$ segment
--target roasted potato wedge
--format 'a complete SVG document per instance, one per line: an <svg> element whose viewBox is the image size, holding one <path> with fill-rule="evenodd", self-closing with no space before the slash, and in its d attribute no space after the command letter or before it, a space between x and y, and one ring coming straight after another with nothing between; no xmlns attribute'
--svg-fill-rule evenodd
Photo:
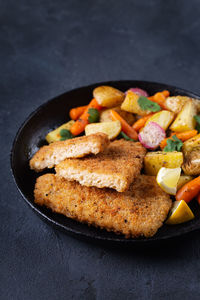
<svg viewBox="0 0 200 300"><path fill-rule="evenodd" d="M184 163L182 167L185 174L188 175L200 175L200 148L195 150L194 150L187 154L185 157Z"/></svg>
<svg viewBox="0 0 200 300"><path fill-rule="evenodd" d="M188 156L186 155L196 149L200 149L200 134L199 134L195 136L194 137L189 139L183 143L182 152L183 150L184 156Z"/></svg>
<svg viewBox="0 0 200 300"><path fill-rule="evenodd" d="M110 108L111 107L119 105L122 103L125 97L125 94L119 90L115 88L108 86L99 86L93 90L93 96L101 106Z"/></svg>
<svg viewBox="0 0 200 300"><path fill-rule="evenodd" d="M177 190L178 190L184 185L188 182L192 180L194 178L191 176L185 175L181 175L178 182L177 186Z"/></svg>
<svg viewBox="0 0 200 300"><path fill-rule="evenodd" d="M157 175L157 174L161 167L172 168L174 168L181 167L181 166L183 162L183 153L174 151L175 152L164 152L158 151L156 152L148 152L145 157L144 160L144 165L145 173L148 175Z"/></svg>
<svg viewBox="0 0 200 300"><path fill-rule="evenodd" d="M112 110L116 111L123 119L125 119L128 124L131 125L135 122L135 116L131 113L121 110L120 106L118 106L113 108L112 109ZM100 113L100 122L107 122L112 121L112 119L110 115L110 113L111 109L105 109L105 110Z"/></svg>
<svg viewBox="0 0 200 300"><path fill-rule="evenodd" d="M94 134L99 132L107 134L110 140L111 140L117 137L121 131L121 125L120 121L109 121L111 122L94 123L86 125L85 130L85 134L87 135Z"/></svg>
<svg viewBox="0 0 200 300"><path fill-rule="evenodd" d="M154 122L161 126L164 130L167 130L168 126L170 125L174 118L174 113L166 110L164 110L154 114L153 116L149 118L145 125L145 126L150 122Z"/></svg>
<svg viewBox="0 0 200 300"><path fill-rule="evenodd" d="M173 112L177 114L180 112L183 107L185 103L191 100L192 100L196 107L198 113L199 111L200 113L200 101L196 99L185 96L183 96L177 95L179 96L175 96L169 97L167 98L165 104L166 108Z"/></svg>
<svg viewBox="0 0 200 300"><path fill-rule="evenodd" d="M124 100L124 101L121 106L121 109L125 111L137 114L141 116L144 116L150 113L150 111L146 111L142 110L138 103L139 96L131 91L128 91Z"/></svg>
<svg viewBox="0 0 200 300"><path fill-rule="evenodd" d="M48 143L53 143L51 142L59 141L61 137L59 133L61 131L59 130L65 129L70 130L71 126L73 125L75 121L71 120L70 121L64 124L52 131L47 134L45 138Z"/></svg>
<svg viewBox="0 0 200 300"><path fill-rule="evenodd" d="M197 110L195 105L192 100L190 100L186 102L183 107L179 114L177 116L175 120L172 124L170 128L172 131L177 132L181 132L195 129L196 122L194 118L194 117L197 113Z"/></svg>

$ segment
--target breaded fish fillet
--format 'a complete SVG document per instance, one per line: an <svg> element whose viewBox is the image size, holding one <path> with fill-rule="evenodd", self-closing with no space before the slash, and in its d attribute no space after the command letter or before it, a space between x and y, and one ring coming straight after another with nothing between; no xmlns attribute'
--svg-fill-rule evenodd
<svg viewBox="0 0 200 300"><path fill-rule="evenodd" d="M133 181L140 173L142 167L143 159L146 153L146 150L139 142L135 143L131 141L127 141L123 139L111 142L107 149L103 152L95 156L91 156L80 159L67 159L62 162L56 166L56 171L57 175L66 179L71 180L76 180L81 184L87 186L95 186L99 188L107 187L116 189L119 192L123 192L128 189L130 185Z"/></svg>
<svg viewBox="0 0 200 300"><path fill-rule="evenodd" d="M99 133L95 134L92 134L88 136L84 136L64 141L60 141L52 143L49 145L41 147L35 154L30 161L30 168L38 172L43 170L47 168L51 168L66 158L81 157L85 156L89 154L97 154L105 149L109 144L109 139L107 135L103 133Z"/></svg>
<svg viewBox="0 0 200 300"><path fill-rule="evenodd" d="M127 192L119 193L110 189L99 189L95 187L85 187L74 181L72 182L66 180L53 174L47 174L38 178L34 189L35 202L39 205L45 205L53 211L64 215L75 220L96 226L119 234L121 233L127 237L137 237L142 236L149 237L153 236L166 218L172 203L170 197L158 186L154 177L142 175L138 177Z"/></svg>

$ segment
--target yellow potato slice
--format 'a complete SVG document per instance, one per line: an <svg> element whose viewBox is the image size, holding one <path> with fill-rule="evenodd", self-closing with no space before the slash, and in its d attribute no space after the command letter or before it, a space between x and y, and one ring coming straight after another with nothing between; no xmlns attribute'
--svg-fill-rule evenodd
<svg viewBox="0 0 200 300"><path fill-rule="evenodd" d="M185 156L188 156L186 155L194 150L199 149L200 149L200 134L197 135L189 139L183 143L183 145L182 150Z"/></svg>
<svg viewBox="0 0 200 300"><path fill-rule="evenodd" d="M190 100L185 103L182 109L178 115L177 116L175 120L172 124L170 128L173 131L178 132L182 132L195 129L196 122L194 118L194 117L197 113L197 110L195 105L192 100Z"/></svg>
<svg viewBox="0 0 200 300"><path fill-rule="evenodd" d="M148 152L145 157L144 160L144 165L145 173L148 175L153 175L153 176L157 175L157 174L161 167L172 168L176 168L181 167L181 166L183 162L183 153L174 151L175 152L164 152L158 151L156 152Z"/></svg>
<svg viewBox="0 0 200 300"><path fill-rule="evenodd" d="M144 116L150 113L150 111L146 111L142 110L138 103L139 96L131 91L128 91L126 95L125 99L121 106L121 109L125 111L137 114L140 116Z"/></svg>
<svg viewBox="0 0 200 300"><path fill-rule="evenodd" d="M188 182L192 180L194 178L191 176L185 175L181 175L178 182L177 186L177 190L178 190L184 185Z"/></svg>
<svg viewBox="0 0 200 300"><path fill-rule="evenodd" d="M94 97L101 106L110 108L111 107L119 105L122 103L125 97L125 94L119 90L115 88L108 86L99 86L93 90L93 95Z"/></svg>
<svg viewBox="0 0 200 300"><path fill-rule="evenodd" d="M46 139L47 142L50 143L57 141L59 141L61 137L59 133L61 129L65 129L70 130L71 126L73 125L75 121L71 120L70 121L64 124L52 131L47 134L45 139Z"/></svg>
<svg viewBox="0 0 200 300"><path fill-rule="evenodd" d="M174 118L174 113L166 110L164 110L154 114L153 116L149 118L145 125L145 126L150 122L154 122L161 126L164 130L167 130L168 126L170 125Z"/></svg>
<svg viewBox="0 0 200 300"><path fill-rule="evenodd" d="M96 123L88 124L85 128L85 134L87 135L94 134L99 132L107 134L110 140L111 140L117 137L121 131L121 125L120 121L112 121L110 122Z"/></svg>

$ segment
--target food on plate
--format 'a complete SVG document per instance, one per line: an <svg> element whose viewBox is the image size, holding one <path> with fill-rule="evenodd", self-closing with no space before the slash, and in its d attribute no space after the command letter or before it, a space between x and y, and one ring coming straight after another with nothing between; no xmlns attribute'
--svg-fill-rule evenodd
<svg viewBox="0 0 200 300"><path fill-rule="evenodd" d="M164 130L161 126L154 122L149 122L140 132L138 136L139 140L141 143L145 148L153 150L157 148L162 140L166 137L166 134Z"/></svg>
<svg viewBox="0 0 200 300"><path fill-rule="evenodd" d="M159 112L152 115L147 121L145 125L146 126L147 126L149 122L154 122L156 123L166 131L173 120L174 118L174 113L166 110L163 110Z"/></svg>
<svg viewBox="0 0 200 300"><path fill-rule="evenodd" d="M176 195L178 182L179 181L181 172L181 168L180 167L176 168L168 168L162 167L159 171L157 175L156 180L159 186L167 193L171 195Z"/></svg>
<svg viewBox="0 0 200 300"><path fill-rule="evenodd" d="M131 139L135 140L135 142L138 138L138 135L136 131L115 111L113 110L111 110L111 117L113 121L115 121L119 120L121 124L122 131Z"/></svg>
<svg viewBox="0 0 200 300"><path fill-rule="evenodd" d="M60 141L62 138L62 132L65 132L67 134L71 134L67 131L70 131L71 126L75 123L73 122L75 121L71 120L70 121L60 126L54 130L50 132L46 135L46 140L49 144L56 141Z"/></svg>
<svg viewBox="0 0 200 300"><path fill-rule="evenodd" d="M104 107L113 107L119 105L123 102L125 95L124 93L117 89L109 86L99 86L93 90L93 97L97 100L98 104Z"/></svg>
<svg viewBox="0 0 200 300"><path fill-rule="evenodd" d="M111 142L109 146L102 152L95 156L91 156L80 159L66 159L56 166L56 174L59 176L69 180L76 180L81 184L87 186L95 186L99 188L107 187L115 189L119 192L123 192L128 189L130 185L139 174L142 167L143 161L146 151L140 143L135 143L121 139Z"/></svg>
<svg viewBox="0 0 200 300"><path fill-rule="evenodd" d="M176 118L170 127L171 130L177 132L182 132L195 129L196 122L194 118L194 117L197 113L197 110L195 105L192 100L187 100L189 101L185 103L181 110L178 114Z"/></svg>
<svg viewBox="0 0 200 300"><path fill-rule="evenodd" d="M117 112L129 125L132 125L135 121L135 116L131 113L121 110L121 107L119 106L115 107L114 107L110 109L102 109L100 113L100 122L105 122L112 121L111 112L111 110L113 110Z"/></svg>
<svg viewBox="0 0 200 300"><path fill-rule="evenodd" d="M120 121L109 121L111 122L95 123L86 125L85 130L86 137L87 136L91 134L99 133L99 132L107 134L110 140L112 140L118 136L121 131L121 125Z"/></svg>
<svg viewBox="0 0 200 300"><path fill-rule="evenodd" d="M200 148L195 150L194 150L187 154L185 157L184 163L182 167L185 174L188 175L200 175Z"/></svg>
<svg viewBox="0 0 200 300"><path fill-rule="evenodd" d="M75 139L71 139L64 141L60 141L49 144L51 145L41 147L35 154L30 161L30 168L38 172L39 172L47 168L51 168L63 160L67 158L78 157L83 157L87 155L92 153L97 154L105 149L109 144L109 140L107 135L102 133L98 133L93 135L80 137Z"/></svg>
<svg viewBox="0 0 200 300"><path fill-rule="evenodd" d="M177 184L177 190L178 190L184 185L188 182L192 180L194 178L191 176L185 175L181 175Z"/></svg>
<svg viewBox="0 0 200 300"><path fill-rule="evenodd" d="M186 96L182 96L178 95L179 96L175 96L169 97L167 98L165 104L166 109L167 109L177 114L180 112L184 105L186 103L191 100L194 104L197 110L197 112L200 112L200 104L199 100L191 98Z"/></svg>
<svg viewBox="0 0 200 300"><path fill-rule="evenodd" d="M184 153L175 151L173 152L165 152L157 151L155 152L148 152L145 157L144 160L144 166L145 174L149 175L153 175L156 176L161 167L172 168L178 168L182 166L183 160L183 154Z"/></svg>
<svg viewBox="0 0 200 300"><path fill-rule="evenodd" d="M190 220L194 219L194 215L193 213L187 204L184 200L179 200L181 201L177 201L173 202L173 205L169 214L169 216L166 222L166 224L171 225L179 224L190 221Z"/></svg>
<svg viewBox="0 0 200 300"><path fill-rule="evenodd" d="M54 211L65 215L71 218L112 231L123 234L127 237L152 236L164 222L173 202L173 206L166 223L170 225L182 223L193 219L194 215L187 204L192 200L200 202L200 100L180 95L174 96L167 90L156 91L153 95L138 87L131 87L126 91L122 91L110 86L99 86L93 90L93 99L89 99L87 105L72 108L69 113L70 121L51 131L46 136L46 141L50 144L40 148L30 160L30 168L38 172L55 167L56 175L48 174L38 178L35 189L35 202L40 205L45 205Z"/></svg>
<svg viewBox="0 0 200 300"><path fill-rule="evenodd" d="M199 194L200 190L200 176L199 176L194 179L190 181L181 187L178 191L176 195L176 201L183 200L188 203L189 202L193 199Z"/></svg>
<svg viewBox="0 0 200 300"><path fill-rule="evenodd" d="M131 186L127 192L119 193L111 189L99 189L95 187L88 187L82 186L75 181L71 182L52 174L47 174L37 178L34 194L35 196L35 203L39 205L44 205L51 209L52 211L63 214L68 217L106 230L125 235L127 238L144 236L149 237L153 236L162 225L166 218L172 204L170 197L164 192L160 188L157 184L154 178L143 175L139 176Z"/></svg>

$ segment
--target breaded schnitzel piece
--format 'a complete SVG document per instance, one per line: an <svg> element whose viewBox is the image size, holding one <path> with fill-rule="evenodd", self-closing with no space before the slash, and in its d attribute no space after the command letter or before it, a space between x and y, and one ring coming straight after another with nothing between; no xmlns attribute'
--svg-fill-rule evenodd
<svg viewBox="0 0 200 300"><path fill-rule="evenodd" d="M142 236L149 237L153 236L162 225L171 207L172 202L170 198L156 183L155 177L151 176L140 175L130 187L128 191L123 193L119 193L111 189L99 189L95 187L90 187L82 186L76 181L71 182L64 179L53 174L47 174L38 178L34 189L35 202L39 205L44 205L51 209L52 211L63 214L68 217L84 223L90 224L116 233L125 235L127 238L132 237L137 237Z"/></svg>
<svg viewBox="0 0 200 300"><path fill-rule="evenodd" d="M127 141L123 139L111 142L107 149L103 152L95 156L90 156L80 159L67 159L62 162L56 166L56 171L57 175L66 179L71 180L76 180L81 184L87 186L95 186L99 188L107 187L116 189L119 192L123 192L128 189L130 185L133 181L140 173L142 167L143 159L146 153L146 150L139 142L135 143L131 141Z"/></svg>
<svg viewBox="0 0 200 300"><path fill-rule="evenodd" d="M83 157L89 154L97 154L105 149L109 144L109 139L107 135L103 133L96 133L98 134L93 134L63 141L54 142L49 145L41 147L35 154L30 161L30 168L38 172L43 170L47 168L51 168L62 161L67 158L79 157Z"/></svg>

